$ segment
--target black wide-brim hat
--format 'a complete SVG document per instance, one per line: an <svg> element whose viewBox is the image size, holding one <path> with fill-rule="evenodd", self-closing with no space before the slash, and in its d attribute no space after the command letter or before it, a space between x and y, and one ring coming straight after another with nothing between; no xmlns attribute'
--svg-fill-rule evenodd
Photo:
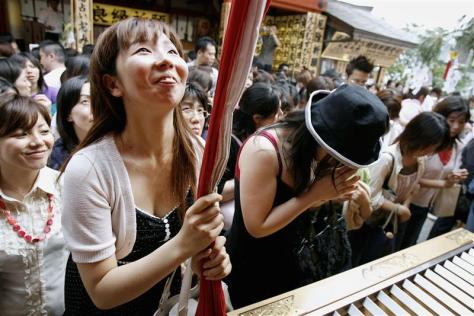
<svg viewBox="0 0 474 316"><path fill-rule="evenodd" d="M322 148L345 165L355 168L366 167L378 160L381 148L381 137L388 131L389 121L389 116L386 108L379 98L364 88L356 85L343 84L333 91L319 90L312 93L305 108L305 123L310 133Z"/></svg>

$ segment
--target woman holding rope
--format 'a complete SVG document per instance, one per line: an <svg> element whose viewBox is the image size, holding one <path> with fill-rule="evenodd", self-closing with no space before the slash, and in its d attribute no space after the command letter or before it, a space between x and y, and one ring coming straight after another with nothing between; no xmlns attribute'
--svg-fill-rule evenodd
<svg viewBox="0 0 474 316"><path fill-rule="evenodd" d="M91 58L91 95L94 124L76 152L68 162L64 172L64 232L67 245L71 251L66 271L65 292L66 314L122 315L126 314L149 315L156 311L160 300L179 291L181 272L174 273L188 257L192 257L192 270L211 280L221 279L230 273L231 267L228 255L223 247L226 238L218 236L223 227L223 219L218 207L221 197L216 194L207 195L192 203L196 188L202 149L201 142L192 133L177 107L183 97L188 71L182 52L181 43L167 25L157 21L132 18L113 25L100 36ZM201 268L200 261L204 258L210 258ZM213 240L215 244L211 250L206 248ZM170 295L165 284L168 279L170 286Z"/></svg>

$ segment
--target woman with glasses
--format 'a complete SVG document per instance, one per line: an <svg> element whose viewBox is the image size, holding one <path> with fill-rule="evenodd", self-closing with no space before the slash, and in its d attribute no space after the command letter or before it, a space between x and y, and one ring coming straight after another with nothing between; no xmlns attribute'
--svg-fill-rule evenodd
<svg viewBox="0 0 474 316"><path fill-rule="evenodd" d="M304 111L291 112L279 122L256 133L243 144L237 162L235 180L235 214L226 245L232 260L233 272L226 280L233 306L238 308L305 285L309 281L300 262L298 247L306 231L315 230L311 221L315 208L335 199L348 200L358 188L359 177L355 175L358 169L377 160L381 146L379 139L387 129L389 120L387 111L379 99L365 89L355 86L343 85L331 93L318 91L312 94ZM334 259L351 256L348 246L344 253L334 253ZM329 265L334 263L324 261L323 265ZM321 231L328 230L324 224Z"/></svg>
<svg viewBox="0 0 474 316"><path fill-rule="evenodd" d="M202 136L203 131L208 117L210 116L208 111L210 107L208 103L208 99L206 94L199 85L193 82L188 82L186 85L185 92L182 100L180 104L180 109L187 124L191 130L194 135L198 136Z"/></svg>

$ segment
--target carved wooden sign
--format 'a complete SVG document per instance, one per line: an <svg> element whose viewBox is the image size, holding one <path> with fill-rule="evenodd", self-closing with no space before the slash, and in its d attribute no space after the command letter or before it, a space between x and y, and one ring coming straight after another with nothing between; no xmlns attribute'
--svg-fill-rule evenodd
<svg viewBox="0 0 474 316"><path fill-rule="evenodd" d="M139 17L151 19L160 20L169 24L170 22L170 18L169 14L158 12L146 10L134 9L125 7L108 5L99 3L94 3L93 8L93 23L99 25L104 25L106 26L111 25L119 21L124 20L130 17Z"/></svg>
<svg viewBox="0 0 474 316"><path fill-rule="evenodd" d="M343 61L347 61L360 55L364 55L373 61L377 66L388 67L392 65L398 57L405 49L401 47L394 46L374 41L362 40L351 40L348 34L340 32L336 32L333 36L331 41L322 54L322 58L325 58Z"/></svg>

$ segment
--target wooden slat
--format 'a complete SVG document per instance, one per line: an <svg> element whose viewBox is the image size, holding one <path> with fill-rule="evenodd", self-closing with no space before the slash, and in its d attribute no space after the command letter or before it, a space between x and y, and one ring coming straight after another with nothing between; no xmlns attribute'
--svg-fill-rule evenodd
<svg viewBox="0 0 474 316"><path fill-rule="evenodd" d="M436 301L429 295L409 280L405 280L402 286L419 300L423 302L423 304L427 306L438 315L451 316L455 315L452 313L439 303Z"/></svg>
<svg viewBox="0 0 474 316"><path fill-rule="evenodd" d="M430 269L425 271L425 277L454 297L460 302L466 306L474 310L474 299L459 289L458 288Z"/></svg>
<svg viewBox="0 0 474 316"><path fill-rule="evenodd" d="M382 316L389 316L378 306L368 297L366 297L362 303L365 308L373 315Z"/></svg>
<svg viewBox="0 0 474 316"><path fill-rule="evenodd" d="M457 256L455 256L454 258L453 256L452 262L458 266L466 271L474 277L474 265L469 264L468 262L464 260Z"/></svg>
<svg viewBox="0 0 474 316"><path fill-rule="evenodd" d="M338 310L344 316L351 303L362 302L366 298L391 287L395 284L433 267L435 265L463 252L465 257L469 258L474 256L473 242L474 234L462 229L459 229L382 258L320 281L276 296L228 313L233 316L264 310L282 302L289 296L295 298L291 303L291 308L301 315L312 315L331 314ZM474 287L444 267L440 266L441 272L446 280L439 276L443 281L444 288L436 282L436 285L451 295L447 288L454 288L465 296L474 299L468 291ZM408 313L412 312L409 308L395 299ZM389 309L382 308L389 314ZM464 305L466 300L459 302Z"/></svg>
<svg viewBox="0 0 474 316"><path fill-rule="evenodd" d="M353 316L366 316L353 304L352 303L349 307L348 311L348 315Z"/></svg>
<svg viewBox="0 0 474 316"><path fill-rule="evenodd" d="M471 287L474 294L474 276L463 269L456 265L452 262L448 260L444 262L444 267L454 273L467 282L471 284Z"/></svg>
<svg viewBox="0 0 474 316"><path fill-rule="evenodd" d="M463 291L469 295L474 298L474 289L467 282L463 280L453 273L442 266L438 264L437 266L436 264L434 271L450 282Z"/></svg>
<svg viewBox="0 0 474 316"><path fill-rule="evenodd" d="M474 316L474 313L473 313L445 292L419 274L414 277L414 282L421 286L424 290L428 292L433 296L440 302L455 312L461 315L466 316Z"/></svg>
<svg viewBox="0 0 474 316"><path fill-rule="evenodd" d="M474 256L469 255L467 252L464 252L461 254L461 258L469 263L474 266Z"/></svg>
<svg viewBox="0 0 474 316"><path fill-rule="evenodd" d="M383 291L380 291L377 296L377 298L386 308L390 310L393 314L402 316L409 315L410 315L407 311L391 298Z"/></svg>
<svg viewBox="0 0 474 316"><path fill-rule="evenodd" d="M419 315L423 315L428 316L433 315L432 313L427 310L397 286L395 285L391 287L390 293L393 295L399 300L408 308L414 312Z"/></svg>

